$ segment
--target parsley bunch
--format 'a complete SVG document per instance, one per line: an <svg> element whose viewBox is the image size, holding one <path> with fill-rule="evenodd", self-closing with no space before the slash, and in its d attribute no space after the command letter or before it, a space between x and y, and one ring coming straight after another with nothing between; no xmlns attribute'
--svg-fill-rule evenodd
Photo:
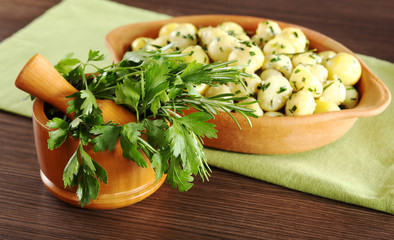
<svg viewBox="0 0 394 240"><path fill-rule="evenodd" d="M65 187L77 187L77 195L81 206L89 204L91 200L97 198L99 190L99 181L107 183L107 172L85 152L84 147L91 143L95 152L113 150L119 137L124 157L135 162L141 167L148 166L139 150L143 151L150 161L157 180L167 173L167 181L173 188L177 188L181 191L186 191L192 187L193 176L200 175L203 180L208 180L211 171L204 153L202 138L216 138L215 125L206 121L213 119L220 109L232 116L230 112L238 112L249 120L248 116L256 117L250 109L237 105L234 101L242 100L247 97L236 97L232 94L223 94L212 97L204 97L196 91L195 86L205 84L212 86L232 82L243 84L239 77L245 75L236 67L228 67L229 62L204 65L194 62L185 64L181 59L185 54L179 52L165 53L172 45L170 44L156 51L141 50L133 52L127 52L121 62L105 67L98 67L93 63L103 60L104 56L97 51L90 51L87 61L83 63L69 54L54 67L79 91L69 97L67 113L74 113L74 119L56 117L48 121L47 126L56 130L50 132L48 143L49 150L60 146L70 134L79 141L78 147L70 159L64 170L63 179ZM110 99L132 111L137 116L137 121L121 125L104 121L96 99ZM95 72L89 74L85 73L87 66L95 68ZM183 110L196 109L193 113L185 115Z"/></svg>

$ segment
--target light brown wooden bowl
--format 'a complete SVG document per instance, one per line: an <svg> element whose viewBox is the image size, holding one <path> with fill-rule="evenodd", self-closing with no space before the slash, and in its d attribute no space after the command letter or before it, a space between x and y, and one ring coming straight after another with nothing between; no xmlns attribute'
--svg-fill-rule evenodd
<svg viewBox="0 0 394 240"><path fill-rule="evenodd" d="M136 163L123 157L119 139L114 151L94 153L90 145L85 149L89 155L103 167L107 171L108 179L108 184L100 183L100 188L98 198L85 206L85 208L96 209L113 209L127 206L133 204L142 200L154 193L164 182L166 176L164 176L156 182L154 170L150 166L150 161L145 157L148 164L148 168L139 167ZM33 105L33 125L37 154L40 167L40 174L44 185L54 196L72 205L78 206L78 199L75 193L75 189L64 188L62 177L64 169L69 159L77 147L78 142L69 137L60 147L53 150L48 150L48 134L50 130L46 125L48 119L44 111L44 100L36 99Z"/></svg>
<svg viewBox="0 0 394 240"><path fill-rule="evenodd" d="M240 123L242 130L238 128L231 118L225 113L221 113L211 122L215 124L218 131L218 139L204 139L204 145L210 147L231 151L260 154L280 154L301 152L317 148L333 142L345 134L354 124L359 117L367 117L379 114L389 105L391 98L389 90L371 71L359 58L363 72L357 87L361 97L358 105L354 108L335 112L323 113L305 116L267 117L263 116L257 119L251 118L253 126L251 129L244 118L238 114L233 114ZM227 15L199 15L193 16L177 17L165 20L126 25L113 30L106 36L106 44L115 62L121 61L125 52L129 50L131 42L136 38L142 36L156 38L161 27L169 22L192 23L197 27L204 26L215 26L226 21L232 21L241 25L246 31L254 33L258 23L267 19L254 17ZM301 29L310 41L310 47L319 51L331 50L338 52L345 52L355 55L349 49L336 41L322 34L304 27L288 23L277 21L281 28L292 27L297 27Z"/></svg>

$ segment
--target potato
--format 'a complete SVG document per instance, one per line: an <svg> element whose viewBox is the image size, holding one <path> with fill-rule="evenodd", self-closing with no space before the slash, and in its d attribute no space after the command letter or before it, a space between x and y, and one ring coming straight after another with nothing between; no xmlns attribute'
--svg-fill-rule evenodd
<svg viewBox="0 0 394 240"><path fill-rule="evenodd" d="M283 76L281 72L277 71L278 70L268 68L263 71L262 72L260 76L261 80L265 80L271 76Z"/></svg>
<svg viewBox="0 0 394 240"><path fill-rule="evenodd" d="M178 27L179 27L179 23L169 23L165 25L160 28L159 32L159 36L163 36L170 35L172 31Z"/></svg>
<svg viewBox="0 0 394 240"><path fill-rule="evenodd" d="M209 64L209 58L208 56L202 48L201 46L197 45L195 46L190 46L186 48L181 52L184 53L189 53L190 55L185 56L182 58L185 62L189 63L195 61L198 63L207 64Z"/></svg>
<svg viewBox="0 0 394 240"><path fill-rule="evenodd" d="M281 32L281 28L279 26L275 21L267 20L266 21L260 22L257 27L256 32L256 34L252 37L252 41L253 41L260 47L264 46L265 43L272 39Z"/></svg>
<svg viewBox="0 0 394 240"><path fill-rule="evenodd" d="M238 41L235 37L228 35L222 35L212 40L208 45L208 54L213 61L219 61L226 62L231 52L234 48L234 47L239 45Z"/></svg>
<svg viewBox="0 0 394 240"><path fill-rule="evenodd" d="M330 101L337 105L338 105L342 104L346 97L346 89L344 85L338 80L329 80L323 83L323 92L320 97L320 99L326 101Z"/></svg>
<svg viewBox="0 0 394 240"><path fill-rule="evenodd" d="M303 90L297 92L292 94L287 101L285 107L285 114L288 116L295 116L308 115L312 114L315 110L316 104L313 96L311 92Z"/></svg>
<svg viewBox="0 0 394 240"><path fill-rule="evenodd" d="M281 31L276 38L281 38L287 40L294 48L296 53L297 52L302 52L306 50L308 42L310 42L308 40L302 31L298 28L288 27L290 28L286 28Z"/></svg>
<svg viewBox="0 0 394 240"><path fill-rule="evenodd" d="M327 70L323 65L317 64L316 65L308 66L307 67L318 80L322 83L327 80L328 75L328 71Z"/></svg>
<svg viewBox="0 0 394 240"><path fill-rule="evenodd" d="M291 61L289 57L285 55L269 55L267 56L266 57L263 65L263 69L274 69L282 73L287 78L289 78L292 72L293 67Z"/></svg>
<svg viewBox="0 0 394 240"><path fill-rule="evenodd" d="M270 112L266 112L265 111L264 116L273 117L280 117L284 116L284 114L280 112L274 111Z"/></svg>
<svg viewBox="0 0 394 240"><path fill-rule="evenodd" d="M197 31L196 27L192 24L188 23L182 23L177 27L170 33L169 38L170 42L175 42L175 49L178 50L183 49L189 46L196 45L197 43Z"/></svg>
<svg viewBox="0 0 394 240"><path fill-rule="evenodd" d="M352 86L345 86L346 90L346 96L344 101L342 102L341 107L346 108L344 109L349 109L353 108L358 104L359 100L359 94L357 90Z"/></svg>
<svg viewBox="0 0 394 240"><path fill-rule="evenodd" d="M234 34L242 34L244 33L244 29L238 24L234 22L223 22L216 27L219 29L221 29L225 31L226 32L231 35Z"/></svg>
<svg viewBox="0 0 394 240"><path fill-rule="evenodd" d="M256 46L249 43L249 42L245 43L243 42L238 46L234 47L234 48L230 53L228 57L228 61L236 60L237 61L231 64L233 66L246 66L242 68L244 69L246 73L254 73L254 72L262 67L264 60L264 56L262 52L259 47Z"/></svg>
<svg viewBox="0 0 394 240"><path fill-rule="evenodd" d="M325 65L327 60L335 56L337 54L333 51L324 51L317 54L320 56L321 60L321 63L324 67Z"/></svg>
<svg viewBox="0 0 394 240"><path fill-rule="evenodd" d="M305 90L311 92L315 98L319 97L322 93L323 89L323 85L322 84L312 73L306 66L302 65L298 65L293 71L289 79L289 81L294 91Z"/></svg>
<svg viewBox="0 0 394 240"><path fill-rule="evenodd" d="M163 47L169 44L170 43L169 38L169 36L165 35L152 40L151 42L150 40L147 46L147 49L150 50L155 51L159 49L157 48Z"/></svg>
<svg viewBox="0 0 394 240"><path fill-rule="evenodd" d="M288 99L292 92L292 89L287 79L282 76L272 76L267 79L261 83L261 88L257 95L260 107L264 110L267 111L277 111L283 107Z"/></svg>
<svg viewBox="0 0 394 240"><path fill-rule="evenodd" d="M153 39L151 38L143 37L139 37L134 40L133 41L131 45L131 47L132 51L136 51L144 48L148 43L149 42L153 41Z"/></svg>
<svg viewBox="0 0 394 240"><path fill-rule="evenodd" d="M254 110L254 114L258 116L263 116L264 114L263 110L262 110L257 102L254 101L258 101L254 98L252 97L250 97L244 100L239 101L239 103L243 103L256 102L251 104L243 105L240 106Z"/></svg>
<svg viewBox="0 0 394 240"><path fill-rule="evenodd" d="M275 38L270 40L264 45L263 50L263 51L265 55L278 54L284 53L287 54L292 54L296 52L296 50L292 44L288 41L286 39L280 38Z"/></svg>
<svg viewBox="0 0 394 240"><path fill-rule="evenodd" d="M360 64L356 57L348 53L340 52L333 57L327 60L325 65L328 71L328 78L333 80L335 75L341 80L344 85L349 85L351 86L357 83L361 76L362 69Z"/></svg>
<svg viewBox="0 0 394 240"><path fill-rule="evenodd" d="M226 35L227 34L224 30L212 27L206 27L199 29L198 34L199 37L203 46L208 46L209 43L213 40L217 38L222 35Z"/></svg>
<svg viewBox="0 0 394 240"><path fill-rule="evenodd" d="M339 111L340 109L337 105L332 102L328 101L320 100L321 99L316 99L316 105L315 109L314 114L319 113L335 111Z"/></svg>
<svg viewBox="0 0 394 240"><path fill-rule="evenodd" d="M232 93L237 94L235 95L241 97L248 96L252 96L256 93L258 92L258 87L259 87L261 83L261 79L255 74L252 74L252 77L241 77L241 81L244 81L244 83L246 87L246 89L244 88L242 84L238 84L231 82L228 83L228 87L229 86Z"/></svg>
<svg viewBox="0 0 394 240"><path fill-rule="evenodd" d="M321 62L321 57L316 54L312 52L307 52L299 54L293 56L292 61L293 67L295 67L301 64L306 65L315 65Z"/></svg>

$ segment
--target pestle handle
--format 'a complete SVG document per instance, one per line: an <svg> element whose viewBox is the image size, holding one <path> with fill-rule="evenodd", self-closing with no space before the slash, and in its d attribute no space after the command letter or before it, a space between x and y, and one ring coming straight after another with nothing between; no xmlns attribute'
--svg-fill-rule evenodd
<svg viewBox="0 0 394 240"><path fill-rule="evenodd" d="M65 98L68 96L78 91L78 90L71 85L53 66L45 57L39 54L35 54L25 65L18 76L15 82L16 87L26 92L47 102L65 113L68 107L67 102L71 99ZM112 121L115 123L124 124L136 121L136 116L132 113L121 106L110 100L98 100L97 103L102 112L103 118L105 122ZM70 114L66 114L70 117L74 117Z"/></svg>

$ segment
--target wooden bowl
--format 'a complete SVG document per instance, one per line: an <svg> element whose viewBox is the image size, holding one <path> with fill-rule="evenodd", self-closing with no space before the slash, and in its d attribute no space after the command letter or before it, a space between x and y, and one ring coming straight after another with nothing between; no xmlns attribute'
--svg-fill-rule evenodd
<svg viewBox="0 0 394 240"><path fill-rule="evenodd" d="M225 113L220 113L211 122L215 124L218 131L218 139L204 139L204 145L210 147L237 152L261 154L280 154L301 152L317 148L333 142L345 134L354 124L359 117L367 117L379 114L389 105L391 98L389 90L371 71L359 58L363 72L360 80L356 87L361 95L359 104L354 108L333 112L302 116L270 117L251 118L252 128L248 124L246 120L239 114L233 114L240 123L242 130L238 128L231 118ZM142 36L156 38L161 27L169 22L192 23L197 27L204 26L215 26L226 21L232 21L241 25L246 31L254 33L258 23L267 19L254 17L226 15L199 15L193 16L177 17L165 20L126 25L113 30L106 36L106 44L115 62L121 61L125 52L129 50L131 42L136 38ZM336 41L322 34L304 27L284 22L276 21L282 29L288 27L296 27L301 29L310 41L310 47L319 51L331 50L338 52L345 52L355 55L349 49Z"/></svg>
<svg viewBox="0 0 394 240"><path fill-rule="evenodd" d="M108 179L108 184L101 183L98 198L85 206L85 208L96 209L113 209L128 206L144 199L156 191L164 183L165 175L156 182L154 170L150 166L150 161L146 158L148 164L148 168L139 167L136 163L130 160L123 158L119 140L114 151L110 152L106 151L104 152L94 153L90 145L85 149L89 155L103 167L107 171ZM40 174L44 185L54 196L72 205L78 206L78 199L75 193L75 189L64 188L62 177L64 169L69 159L74 152L78 145L78 142L69 137L60 147L53 150L48 150L48 134L50 130L46 125L48 119L44 111L44 102L37 98L33 105L33 125L36 147L40 168Z"/></svg>

